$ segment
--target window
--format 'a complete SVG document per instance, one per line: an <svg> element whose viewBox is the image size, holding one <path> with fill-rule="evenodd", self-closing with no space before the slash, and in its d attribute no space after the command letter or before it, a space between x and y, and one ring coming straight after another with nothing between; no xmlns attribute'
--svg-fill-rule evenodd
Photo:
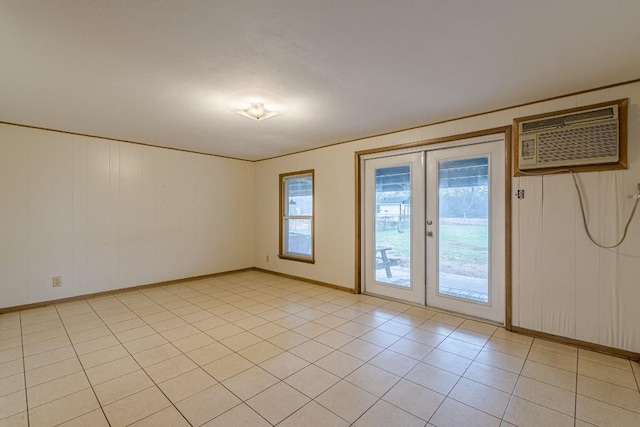
<svg viewBox="0 0 640 427"><path fill-rule="evenodd" d="M280 174L280 243L279 258L314 263L314 170Z"/></svg>

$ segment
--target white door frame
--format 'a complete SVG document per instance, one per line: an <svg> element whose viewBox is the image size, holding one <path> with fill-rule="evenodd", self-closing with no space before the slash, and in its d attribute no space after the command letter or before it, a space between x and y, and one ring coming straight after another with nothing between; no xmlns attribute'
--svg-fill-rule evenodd
<svg viewBox="0 0 640 427"><path fill-rule="evenodd" d="M424 152L413 152L368 159L364 168L363 215L364 232L362 237L364 249L365 259L373 262L364 262L364 279L367 292L424 305L425 301L424 240L424 191ZM409 286L397 285L376 279L376 234L376 207L375 171L379 168L408 166L410 170L410 186L411 192L409 232L404 234L410 241L410 282Z"/></svg>
<svg viewBox="0 0 640 427"><path fill-rule="evenodd" d="M427 180L426 218L433 223L428 227L432 235L426 239L427 302L429 306L456 312L500 323L505 322L505 269L502 268L505 257L505 174L502 168L504 164L504 141L499 140L463 147L444 148L428 151L426 164ZM487 156L489 161L489 234L488 303L482 303L440 294L438 290L440 277L438 261L439 247L438 163L442 160L450 160L471 158Z"/></svg>
<svg viewBox="0 0 640 427"><path fill-rule="evenodd" d="M399 154L421 151L425 151L429 149L446 148L477 144L499 140L504 142L505 198L505 238L504 276L505 282L504 297L504 325L507 330L511 330L512 325L511 278L511 235L510 231L511 223L511 202L510 198L511 188L511 127L507 126L488 130L424 141L399 148L393 146L355 152L356 164L356 225L357 235L356 250L355 293L366 293L364 280L365 262L364 225L363 216L364 176L364 160Z"/></svg>

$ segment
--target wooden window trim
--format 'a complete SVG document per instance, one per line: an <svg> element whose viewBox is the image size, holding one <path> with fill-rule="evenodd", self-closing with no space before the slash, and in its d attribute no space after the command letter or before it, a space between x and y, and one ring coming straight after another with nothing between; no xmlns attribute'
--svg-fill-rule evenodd
<svg viewBox="0 0 640 427"><path fill-rule="evenodd" d="M278 254L279 259L315 264L315 218L316 214L315 203L315 176L314 169L305 170L285 173L279 175L279 256ZM298 256L284 252L284 239L283 239L285 215L284 200L285 192L284 194L285 179L299 175L311 175L312 185L312 215L310 216L311 222L311 257ZM308 219L309 215L305 215L303 219Z"/></svg>

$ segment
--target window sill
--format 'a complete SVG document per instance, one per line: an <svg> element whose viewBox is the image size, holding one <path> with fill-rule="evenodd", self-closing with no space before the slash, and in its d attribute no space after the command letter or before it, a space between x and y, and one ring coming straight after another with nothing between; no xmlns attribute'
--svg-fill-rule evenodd
<svg viewBox="0 0 640 427"><path fill-rule="evenodd" d="M278 256L280 259L294 261L302 262L304 263L315 264L315 259L311 258L295 257L297 256L279 254Z"/></svg>

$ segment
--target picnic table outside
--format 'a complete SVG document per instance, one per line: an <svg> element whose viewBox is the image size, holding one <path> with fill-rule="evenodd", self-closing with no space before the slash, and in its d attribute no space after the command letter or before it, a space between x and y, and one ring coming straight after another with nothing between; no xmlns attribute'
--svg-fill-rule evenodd
<svg viewBox="0 0 640 427"><path fill-rule="evenodd" d="M398 265L399 259L393 258L389 258L387 252L394 248L388 247L383 248L376 248L376 265L376 270L384 268L386 273L387 278L392 278L392 273L390 267L393 266ZM380 252L380 256L377 255Z"/></svg>

